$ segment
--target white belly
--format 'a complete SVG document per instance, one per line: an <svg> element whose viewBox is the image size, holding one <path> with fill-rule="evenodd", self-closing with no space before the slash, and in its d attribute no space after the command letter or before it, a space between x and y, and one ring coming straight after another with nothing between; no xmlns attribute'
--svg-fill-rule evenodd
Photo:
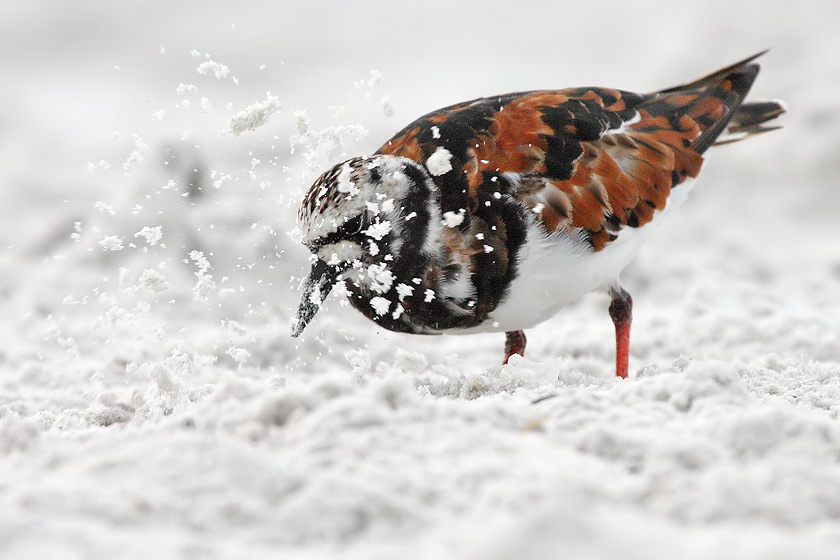
<svg viewBox="0 0 840 560"><path fill-rule="evenodd" d="M675 188L663 210L656 213L650 222L639 228L624 227L617 239L598 252L593 252L586 243L565 234L546 235L536 221L529 226L527 239L519 253L518 275L512 282L506 297L481 325L469 329L446 331L451 334L466 334L484 332L502 332L526 329L549 319L564 307L592 291L605 290L617 282L620 272L627 266L642 244L669 213L682 204L693 186L693 180L689 180Z"/></svg>

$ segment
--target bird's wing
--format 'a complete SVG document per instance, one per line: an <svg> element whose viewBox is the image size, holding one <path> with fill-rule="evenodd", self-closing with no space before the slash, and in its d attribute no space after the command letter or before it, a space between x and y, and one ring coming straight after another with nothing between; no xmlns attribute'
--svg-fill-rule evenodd
<svg viewBox="0 0 840 560"><path fill-rule="evenodd" d="M442 109L416 120L381 147L379 153L403 156L425 164L440 147L446 149L452 169L432 177L441 189L443 210L474 212L483 190L498 188L498 183L507 181L516 184L512 195L536 214L546 231L576 228L585 232L596 252L615 239L623 227L639 227L650 221L656 211L664 208L672 188L698 173L703 161L702 154L726 127L743 100L759 70L750 58L686 85L646 95L605 88L580 88L552 91L534 91L484 98Z"/></svg>

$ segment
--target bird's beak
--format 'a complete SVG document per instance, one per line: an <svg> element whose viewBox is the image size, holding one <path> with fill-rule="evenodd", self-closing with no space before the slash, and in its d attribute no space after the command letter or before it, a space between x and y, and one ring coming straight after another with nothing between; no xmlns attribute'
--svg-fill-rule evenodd
<svg viewBox="0 0 840 560"><path fill-rule="evenodd" d="M292 319L291 330L292 337L299 336L315 315L337 280L339 276L347 267L330 265L318 258L312 265L309 275L302 284L302 296L296 316Z"/></svg>

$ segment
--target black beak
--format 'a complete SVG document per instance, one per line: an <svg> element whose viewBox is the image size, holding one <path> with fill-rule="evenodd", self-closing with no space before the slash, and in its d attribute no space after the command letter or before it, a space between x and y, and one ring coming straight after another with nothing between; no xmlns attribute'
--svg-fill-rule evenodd
<svg viewBox="0 0 840 560"><path fill-rule="evenodd" d="M336 266L329 265L324 261L318 258L312 266L309 275L303 283L301 301L296 315L292 321L291 332L292 337L299 336L315 315L336 282L339 276L347 267L342 265Z"/></svg>

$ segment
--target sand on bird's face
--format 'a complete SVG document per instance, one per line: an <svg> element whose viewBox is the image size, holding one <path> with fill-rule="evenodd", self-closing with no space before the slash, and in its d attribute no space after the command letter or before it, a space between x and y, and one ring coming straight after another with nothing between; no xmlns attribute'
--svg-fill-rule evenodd
<svg viewBox="0 0 840 560"><path fill-rule="evenodd" d="M269 2L208 10L192 2L170 6L165 17L142 3L56 4L47 15L30 3L11 0L0 8L4 84L0 96L0 556L5 558L663 558L835 558L840 542L840 242L835 66L840 50L828 0L809 12L771 9L763 2L706 2L701 12L663 2L629 13L622 4L546 3L514 9L504 2L451 2L445 12L399 3L317 5ZM501 368L502 335L422 337L387 333L346 306L345 290L335 289L300 339L291 339L288 326L310 261L294 232L298 203L319 173L349 156L369 155L399 128L432 109L494 93L592 84L646 92L684 82L770 46L751 98L784 98L790 107L783 130L711 150L691 197L654 235L622 277L635 302L629 380L613 379L614 340L605 296L591 295L528 333L528 354ZM384 222L368 232L372 243L387 232Z"/></svg>

